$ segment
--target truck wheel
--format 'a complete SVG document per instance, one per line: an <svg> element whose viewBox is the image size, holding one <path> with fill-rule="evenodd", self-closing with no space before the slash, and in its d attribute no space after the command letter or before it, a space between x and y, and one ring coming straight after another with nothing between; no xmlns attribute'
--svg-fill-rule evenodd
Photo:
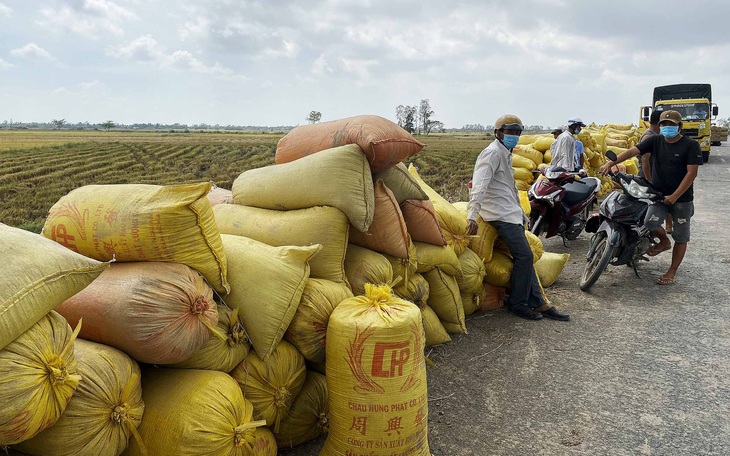
<svg viewBox="0 0 730 456"><path fill-rule="evenodd" d="M702 151L703 163L707 163L709 160L710 151Z"/></svg>

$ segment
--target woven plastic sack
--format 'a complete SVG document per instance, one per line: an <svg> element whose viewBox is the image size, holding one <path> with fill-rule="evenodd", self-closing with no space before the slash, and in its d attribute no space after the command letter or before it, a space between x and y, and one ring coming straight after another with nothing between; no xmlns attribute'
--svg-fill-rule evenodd
<svg viewBox="0 0 730 456"><path fill-rule="evenodd" d="M429 286L429 292L428 305L438 316L448 333L467 333L464 310L459 289L458 284L455 278L447 274L439 268L434 268L423 274Z"/></svg>
<svg viewBox="0 0 730 456"><path fill-rule="evenodd" d="M327 433L329 429L329 412L327 382L325 375L312 371L307 371L304 384L300 392L293 401L287 416L280 424L279 432L274 433L279 448L292 447L317 438Z"/></svg>
<svg viewBox="0 0 730 456"><path fill-rule="evenodd" d="M307 247L274 247L244 237L231 235L221 235L227 253L230 257L230 270L231 292L226 298L226 303L232 308L239 310L239 315L250 339L251 344L258 355L265 360L276 348L294 317L310 272L308 262L322 247L318 244Z"/></svg>
<svg viewBox="0 0 730 456"><path fill-rule="evenodd" d="M433 244L439 246L445 246L447 243L439 226L435 209L432 202L428 200L406 200L401 204L401 208L408 232L412 240L422 242Z"/></svg>
<svg viewBox="0 0 730 456"><path fill-rule="evenodd" d="M213 185L207 197L211 204L211 206L214 206L222 204L233 204L233 198L231 190L224 189Z"/></svg>
<svg viewBox="0 0 730 456"><path fill-rule="evenodd" d="M413 276L413 275L417 273L417 251L413 242L409 240L409 252L408 259L397 258L389 255L383 255L391 264L393 272L393 282L392 289L396 294L400 290L405 288Z"/></svg>
<svg viewBox="0 0 730 456"><path fill-rule="evenodd" d="M285 334L284 338L298 349L306 360L317 363L325 362L327 325L331 314L339 303L348 298L353 297L351 290L346 285L319 279L309 279L306 283L297 311Z"/></svg>
<svg viewBox="0 0 730 456"><path fill-rule="evenodd" d="M211 336L206 345L197 350L185 361L173 364L168 367L214 370L228 373L247 356L250 350L250 344L244 327L238 316L238 309L232 310L223 304L218 304L218 319L217 328L226 338Z"/></svg>
<svg viewBox="0 0 730 456"><path fill-rule="evenodd" d="M0 251L3 260L0 264L0 341L0 350L32 326L60 303L79 292L101 274L108 264L99 262L70 251L56 243L36 234L0 223Z"/></svg>
<svg viewBox="0 0 730 456"><path fill-rule="evenodd" d="M476 253L469 249L467 249L458 257L463 275L455 277L461 293L479 294L483 286L483 282L486 272L483 261Z"/></svg>
<svg viewBox="0 0 730 456"><path fill-rule="evenodd" d="M361 148L374 172L384 171L420 151L425 145L416 140L410 133L388 119L373 115L363 115L331 121L299 126L292 130L278 142L276 152L276 164L285 163L293 161L305 156L331 148L348 144L357 144Z"/></svg>
<svg viewBox="0 0 730 456"><path fill-rule="evenodd" d="M543 287L550 287L557 279L567 263L571 255L567 253L561 254L548 252L544 252L540 260L535 263L535 269L538 276Z"/></svg>
<svg viewBox="0 0 730 456"><path fill-rule="evenodd" d="M540 238L535 235L531 232L526 230L524 233L527 240L530 248L533 254L533 265L540 259L543 254L544 250L542 242ZM512 257L510 252L505 242L501 238L497 238L495 242L494 248L502 252L511 259Z"/></svg>
<svg viewBox="0 0 730 456"><path fill-rule="evenodd" d="M498 236L498 231L490 223L483 220L481 216L477 216L478 231L476 235L472 237L468 248L473 251L486 263L491 261L495 242Z"/></svg>
<svg viewBox="0 0 730 456"><path fill-rule="evenodd" d="M356 297L365 293L365 285L370 284L379 285L392 283L394 278L392 266L386 257L381 254L365 248L350 244L347 250L347 255L345 261L345 268L352 292Z"/></svg>
<svg viewBox="0 0 730 456"><path fill-rule="evenodd" d="M520 180L516 180L515 182L515 186L518 191L525 191L529 190L529 189L532 184L529 182Z"/></svg>
<svg viewBox="0 0 730 456"><path fill-rule="evenodd" d="M120 351L111 347L80 339L76 339L74 344L78 370L81 380L76 391L63 414L55 424L31 439L20 444L16 447L29 455L80 456L118 456L127 448L128 440L134 436L140 438L136 428L140 425L144 411L142 396L140 371L136 362Z"/></svg>
<svg viewBox="0 0 730 456"><path fill-rule="evenodd" d="M543 153L536 149L531 145L517 145L513 150L513 154L521 156L530 159L534 164L536 168L541 162L542 163L544 158Z"/></svg>
<svg viewBox="0 0 730 456"><path fill-rule="evenodd" d="M480 294L480 303L482 311L494 310L504 306L504 300L507 291L506 288L493 285L489 283L485 283L481 293Z"/></svg>
<svg viewBox="0 0 730 456"><path fill-rule="evenodd" d="M420 187L416 179L409 173L408 169L402 162L381 172L373 173L373 180L382 180L391 191L400 205L407 200L427 200L428 196Z"/></svg>
<svg viewBox="0 0 730 456"><path fill-rule="evenodd" d="M468 316L481 309L481 294L467 293L462 292L461 295L462 306L463 306L465 316Z"/></svg>
<svg viewBox="0 0 730 456"><path fill-rule="evenodd" d="M441 247L430 244L419 242L413 242L416 247L418 260L417 265L417 272L424 273L429 271L437 267L452 276L460 276L462 273L458 257L450 247Z"/></svg>
<svg viewBox="0 0 730 456"><path fill-rule="evenodd" d="M422 180L412 163L409 167L409 171L416 179L433 204L436 213L438 224L447 243L454 251L458 255L466 248L469 242L467 221L458 210Z"/></svg>
<svg viewBox="0 0 730 456"><path fill-rule="evenodd" d="M120 349L138 361L156 364L170 364L184 361L207 343L210 337L216 337L218 317L217 306L213 300L213 291L198 273L187 266L174 263L143 262L114 264L89 286L57 307L57 311L74 326L83 318L80 337Z"/></svg>
<svg viewBox="0 0 730 456"><path fill-rule="evenodd" d="M609 136L608 135L605 139L606 144L609 149L615 147L626 149L629 147L628 142L627 140L621 139L616 139Z"/></svg>
<svg viewBox="0 0 730 456"><path fill-rule="evenodd" d="M405 285L404 287L399 287L393 288L394 294L400 298L413 303L421 309L426 342L426 347L451 341L451 338L444 328L437 315L427 304L429 296L429 284L421 274L415 273Z"/></svg>
<svg viewBox="0 0 730 456"><path fill-rule="evenodd" d="M405 222L399 205L392 193L385 185L382 180L377 180L374 185L374 196L375 206L373 220L367 231L362 232L352 226L349 235L349 242L378 252L401 258L408 258L409 237Z"/></svg>
<svg viewBox="0 0 730 456"><path fill-rule="evenodd" d="M534 179L532 172L529 169L513 167L514 172L513 175L514 179L524 181L530 183L532 183Z"/></svg>
<svg viewBox="0 0 730 456"><path fill-rule="evenodd" d="M327 360L327 381L329 393L330 430L320 455L369 454L376 455L406 454L416 456L430 456L427 440L428 407L422 319L420 310L413 304L393 296L389 286L376 287L369 285L365 295L349 299L340 304L332 315L328 329ZM382 441L387 441L389 448L383 448Z"/></svg>
<svg viewBox="0 0 730 456"><path fill-rule="evenodd" d="M625 165L627 173L635 175L638 175L638 160L636 157L632 157L632 158L624 161L623 164Z"/></svg>
<svg viewBox="0 0 730 456"><path fill-rule="evenodd" d="M541 134L524 134L520 136L518 141L518 145L526 145L534 143L538 138L544 136Z"/></svg>
<svg viewBox="0 0 730 456"><path fill-rule="evenodd" d="M29 439L55 423L63 412L76 389L81 378L77 372L77 364L74 354L74 341L76 335L62 316L52 311L42 318L0 351L0 395L2 402L0 409L0 447L17 443Z"/></svg>
<svg viewBox="0 0 730 456"><path fill-rule="evenodd" d="M555 140L552 135L544 135L537 138L532 144L534 149L544 153L545 151L549 150L551 146Z"/></svg>
<svg viewBox="0 0 730 456"><path fill-rule="evenodd" d="M306 376L305 360L294 346L282 340L265 362L252 351L230 374L239 384L245 398L250 401L253 406L253 415L255 419L265 420L267 426L271 427L275 433L280 431L280 422L288 416L288 412L296 396L301 392Z"/></svg>
<svg viewBox="0 0 730 456"><path fill-rule="evenodd" d="M508 289L511 287L510 282L513 267L513 263L510 257L502 251L495 250L491 260L485 263L486 276L485 281L490 284Z"/></svg>
<svg viewBox="0 0 730 456"><path fill-rule="evenodd" d="M523 211L526 215L530 215L531 211L531 207L529 198L528 193L527 191L520 191L518 192L519 196L520 205Z"/></svg>
<svg viewBox="0 0 730 456"><path fill-rule="evenodd" d="M311 277L347 284L344 268L344 260L347 247L350 225L346 215L336 207L320 206L297 210L282 211L237 205L222 205L213 208L218 228L221 233L242 236L273 246L309 246L315 244L323 245L321 251L309 261Z"/></svg>
<svg viewBox="0 0 730 456"><path fill-rule="evenodd" d="M221 293L228 292L226 260L209 201L206 196L211 187L210 183L167 186L136 184L104 185L91 185L78 188L61 198L50 210L41 234L85 256L104 261L114 258L119 262L160 261L186 264L201 273L215 290Z"/></svg>
<svg viewBox="0 0 730 456"><path fill-rule="evenodd" d="M148 367L142 371L142 388L145 411L142 422L138 430L149 455L202 456L276 456L277 446L271 431L265 427L265 421L253 421L253 408L250 402L244 399L238 384L227 374L215 371L184 369L168 369ZM131 440L124 456L141 456L145 454L135 440Z"/></svg>
<svg viewBox="0 0 730 456"><path fill-rule="evenodd" d="M530 171L536 169L535 163L530 159L519 155L513 154L512 157L512 166L516 168L524 168Z"/></svg>
<svg viewBox="0 0 730 456"><path fill-rule="evenodd" d="M427 304L421 308L425 335L425 346L428 347L444 343L451 342L452 339L437 315Z"/></svg>
<svg viewBox="0 0 730 456"><path fill-rule="evenodd" d="M317 206L334 206L346 214L351 224L361 231L367 231L373 219L374 207L373 185L371 172L365 156L357 145L352 144L326 150L303 158L293 162L253 169L244 172L235 179L232 189L235 203L268 209L285 210L302 209Z"/></svg>

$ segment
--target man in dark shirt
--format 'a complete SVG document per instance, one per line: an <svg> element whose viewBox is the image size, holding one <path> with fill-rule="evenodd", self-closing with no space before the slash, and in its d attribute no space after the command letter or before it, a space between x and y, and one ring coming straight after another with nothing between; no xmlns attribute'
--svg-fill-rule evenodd
<svg viewBox="0 0 730 456"><path fill-rule="evenodd" d="M650 205L646 215L645 225L660 241L646 253L653 256L671 248L671 242L661 224L669 213L674 221L672 235L675 242L672 252L672 261L669 270L657 280L658 285L674 284L676 273L684 257L690 237L690 219L694 213L693 198L693 183L697 175L699 166L702 162L702 155L697 140L683 136L680 132L682 126L681 113L670 110L660 113L660 135L650 138L619 154L615 163L609 160L600 170L604 175L615 164L638 154L651 155L651 168L645 171L646 179L665 196L663 202Z"/></svg>

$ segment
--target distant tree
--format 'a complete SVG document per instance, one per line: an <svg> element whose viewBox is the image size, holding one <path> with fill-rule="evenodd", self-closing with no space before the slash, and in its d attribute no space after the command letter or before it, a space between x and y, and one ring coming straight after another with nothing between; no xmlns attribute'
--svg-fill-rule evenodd
<svg viewBox="0 0 730 456"><path fill-rule="evenodd" d="M396 108L396 117L397 123L399 126L403 128L405 124L405 106L403 105L398 105Z"/></svg>
<svg viewBox="0 0 730 456"><path fill-rule="evenodd" d="M106 129L104 130L109 131L113 128L117 126L116 125L114 121L109 120L100 124L101 128Z"/></svg>
<svg viewBox="0 0 730 456"><path fill-rule="evenodd" d="M439 121L431 121L429 127L429 132L444 132L445 130L443 122Z"/></svg>
<svg viewBox="0 0 730 456"><path fill-rule="evenodd" d="M311 125L320 121L322 116L321 112L317 111L311 111L305 120L307 120Z"/></svg>
<svg viewBox="0 0 730 456"><path fill-rule="evenodd" d="M397 124L404 129L410 133L414 133L416 125L417 110L416 106L400 105L396 107L396 114Z"/></svg>
<svg viewBox="0 0 730 456"><path fill-rule="evenodd" d="M431 132L434 122L438 122L430 118L435 114L431 107L428 99L423 99L420 103L418 109L419 130L424 134L427 135Z"/></svg>
<svg viewBox="0 0 730 456"><path fill-rule="evenodd" d="M59 130L63 127L66 123L65 119L53 119L51 122L56 129Z"/></svg>
<svg viewBox="0 0 730 456"><path fill-rule="evenodd" d="M482 132L486 131L484 125L480 124L468 124L463 127L462 128L463 131L470 132Z"/></svg>
<svg viewBox="0 0 730 456"><path fill-rule="evenodd" d="M721 126L730 127L730 117L728 118L719 118L716 120L716 124Z"/></svg>

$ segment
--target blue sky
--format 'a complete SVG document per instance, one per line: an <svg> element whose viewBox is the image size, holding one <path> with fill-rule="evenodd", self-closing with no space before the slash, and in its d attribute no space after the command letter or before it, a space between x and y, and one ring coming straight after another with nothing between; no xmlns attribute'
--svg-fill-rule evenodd
<svg viewBox="0 0 730 456"><path fill-rule="evenodd" d="M429 99L435 115L449 129L477 123L486 125L507 111L521 116L525 123L557 127L574 115L595 123L637 123L639 105L650 103L654 85L710 82L722 117L730 117L730 38L726 31L730 2L630 1L605 2L544 0L507 1L438 1L322 0L315 2L224 0L32 0L0 0L0 121L46 121L63 118L69 122L100 121L274 126L302 124L310 110L321 111L323 121L363 114L377 114L394 120L396 105L416 105L422 99Z"/></svg>

